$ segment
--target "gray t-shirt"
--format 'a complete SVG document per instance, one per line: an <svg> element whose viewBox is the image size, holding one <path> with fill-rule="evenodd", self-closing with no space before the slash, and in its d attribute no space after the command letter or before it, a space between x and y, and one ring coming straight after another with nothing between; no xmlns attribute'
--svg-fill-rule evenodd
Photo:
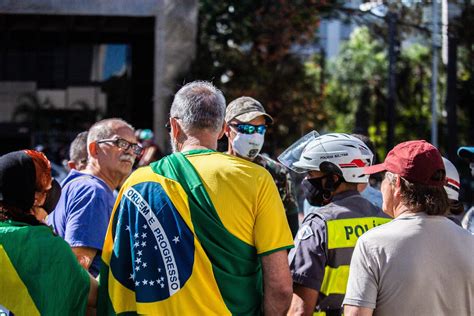
<svg viewBox="0 0 474 316"><path fill-rule="evenodd" d="M423 214L405 214L382 226L372 229L359 238L352 258L346 295L343 304L365 307L374 309L374 315L474 315L474 236L445 217L439 216L431 216Z"/></svg>

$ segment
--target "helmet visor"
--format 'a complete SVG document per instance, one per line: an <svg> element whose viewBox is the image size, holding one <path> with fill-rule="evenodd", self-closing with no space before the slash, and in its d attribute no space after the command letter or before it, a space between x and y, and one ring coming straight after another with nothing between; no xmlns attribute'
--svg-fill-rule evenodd
<svg viewBox="0 0 474 316"><path fill-rule="evenodd" d="M306 146L319 136L319 133L313 130L307 134L302 137L285 150L281 155L279 155L277 159L285 166L291 170L298 173L303 173L308 171L308 169L298 167L295 163L299 161L304 150Z"/></svg>

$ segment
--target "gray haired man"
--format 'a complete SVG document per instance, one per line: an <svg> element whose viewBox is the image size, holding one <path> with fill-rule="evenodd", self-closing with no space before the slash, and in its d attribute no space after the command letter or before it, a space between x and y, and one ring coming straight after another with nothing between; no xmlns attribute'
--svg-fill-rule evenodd
<svg viewBox="0 0 474 316"><path fill-rule="evenodd" d="M134 134L134 128L126 122L120 119L107 119L95 123L89 130L87 139L88 161L87 165L83 171L72 170L62 183L62 194L56 208L48 217L49 224L53 226L58 235L65 239L71 246L80 263L94 276L98 276L101 252L110 217L115 200L113 192L124 180L130 173L136 157L141 151Z"/></svg>
<svg viewBox="0 0 474 316"><path fill-rule="evenodd" d="M291 248L293 244L281 200L270 175L265 169L248 161L216 151L218 139L224 135L225 100L223 94L209 82L196 81L183 86L175 95L170 112L170 136L174 153L134 172L124 185L114 214L103 257L108 269L101 277L101 284L111 295L113 311L106 311L99 309L99 313L132 311L147 314L179 315L192 313L202 315L259 314L263 309L267 315L281 315L285 313L290 303L292 289L286 249ZM126 303L119 294L123 288L131 288L134 292L135 303ZM117 281L112 280L106 275L116 277Z"/></svg>

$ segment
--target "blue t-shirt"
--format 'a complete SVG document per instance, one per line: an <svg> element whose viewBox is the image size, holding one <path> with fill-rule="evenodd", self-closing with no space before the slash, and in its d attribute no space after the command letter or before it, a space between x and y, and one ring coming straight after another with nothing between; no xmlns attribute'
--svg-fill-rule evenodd
<svg viewBox="0 0 474 316"><path fill-rule="evenodd" d="M95 277L99 274L99 269L101 252L111 214L115 200L113 192L104 181L94 176L72 170L62 183L62 193L59 201L55 209L48 217L48 223L53 226L57 234L66 240L71 247L90 247L98 250L88 271Z"/></svg>

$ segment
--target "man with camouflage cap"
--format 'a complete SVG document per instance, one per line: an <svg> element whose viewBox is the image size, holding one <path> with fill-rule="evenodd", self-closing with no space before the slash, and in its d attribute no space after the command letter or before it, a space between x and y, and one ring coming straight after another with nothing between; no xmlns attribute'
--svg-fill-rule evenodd
<svg viewBox="0 0 474 316"><path fill-rule="evenodd" d="M298 229L298 206L296 196L296 189L288 169L283 165L263 154L259 153L263 146L265 133L268 125L273 124L273 119L265 110L261 103L251 97L243 96L234 100L227 106L225 120L226 124L225 133L228 138L228 154L234 155L251 161L264 167L272 176L278 189L285 208L288 223L294 237Z"/></svg>

